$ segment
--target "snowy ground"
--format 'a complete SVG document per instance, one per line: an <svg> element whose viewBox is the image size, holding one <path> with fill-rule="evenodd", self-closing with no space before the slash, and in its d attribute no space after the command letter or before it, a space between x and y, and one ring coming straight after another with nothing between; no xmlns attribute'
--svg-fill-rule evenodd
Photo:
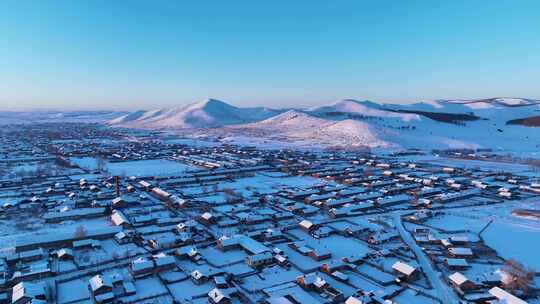
<svg viewBox="0 0 540 304"><path fill-rule="evenodd" d="M0 220L0 243L2 248L7 247L13 247L17 240L28 237L32 237L37 238L41 235L70 234L74 234L79 227L84 227L87 231L97 229L104 228L113 226L107 218L88 219L75 221L66 221L58 223L45 223L29 217L29 221L22 219L16 221L12 220ZM21 224L26 222L30 222L33 225L21 229Z"/></svg>
<svg viewBox="0 0 540 304"><path fill-rule="evenodd" d="M540 260L537 253L540 248L540 221L536 220L513 216L511 213L512 209L523 207L531 209L540 209L540 202L536 199L531 200L509 206L501 205L490 207L467 209L460 211L452 211L447 214L428 221L430 226L456 231L465 229L477 233L488 224L491 219L493 222L481 235L487 245L495 249L500 256L506 259L513 258L540 272Z"/></svg>
<svg viewBox="0 0 540 304"><path fill-rule="evenodd" d="M165 175L171 175L180 174L190 170L197 169L189 165L173 161L161 159L157 159L155 160L143 160L137 161L115 162L110 162L105 165L105 169L110 175L133 176L142 176ZM83 158L70 158L71 161L81 167L90 170L97 170L97 162L95 158L89 157L85 157Z"/></svg>

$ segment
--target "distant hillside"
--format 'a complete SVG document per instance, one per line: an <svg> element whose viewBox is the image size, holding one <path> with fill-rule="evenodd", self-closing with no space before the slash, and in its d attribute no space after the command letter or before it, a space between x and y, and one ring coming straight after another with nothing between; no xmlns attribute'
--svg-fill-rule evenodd
<svg viewBox="0 0 540 304"><path fill-rule="evenodd" d="M117 118L128 114L128 112L122 111L70 111L38 110L33 111L0 111L0 124L20 124L46 122L68 122L91 123L106 123Z"/></svg>
<svg viewBox="0 0 540 304"><path fill-rule="evenodd" d="M512 125L520 125L530 127L540 127L540 116L534 116L530 117L524 118L509 120L507 123L507 124Z"/></svg>
<svg viewBox="0 0 540 304"><path fill-rule="evenodd" d="M162 129L187 128L210 128L228 125L239 124L262 120L280 113L281 111L262 107L252 108L238 108L221 101L214 99L208 99L202 101L184 106L145 111L136 111L110 121L109 124L119 126L139 128Z"/></svg>
<svg viewBox="0 0 540 304"><path fill-rule="evenodd" d="M497 98L471 100L446 100L426 101L410 104L395 104L345 99L326 105L305 109L277 110L260 107L254 108L242 108L233 106L219 100L211 99L185 106L147 111L136 111L110 121L110 125L138 128L161 129L199 129L201 134L210 134L231 140L241 139L246 143L266 142L294 144L328 146L336 145L347 146L388 147L396 146L426 148L470 148L485 147L505 149L509 148L533 151L540 147L540 134L531 126L539 126L540 108L540 101L532 99L518 98Z"/></svg>

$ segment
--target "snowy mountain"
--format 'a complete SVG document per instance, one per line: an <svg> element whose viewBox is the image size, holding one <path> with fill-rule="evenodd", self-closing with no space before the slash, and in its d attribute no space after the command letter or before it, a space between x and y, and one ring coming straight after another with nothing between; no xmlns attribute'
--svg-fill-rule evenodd
<svg viewBox="0 0 540 304"><path fill-rule="evenodd" d="M505 150L512 149L527 152L534 152L540 146L540 133L537 128L523 127L529 123L534 126L534 117L540 116L540 100L513 98L496 98L472 100L442 100L423 102L405 105L401 104L381 104L383 110L404 114L411 114L418 115L419 120L412 120L406 124L395 121L386 126L388 130L394 132L399 130L398 135L391 141L405 147L466 148L477 148L481 147ZM525 123L519 119L525 119ZM389 123L388 119L384 124Z"/></svg>
<svg viewBox="0 0 540 304"><path fill-rule="evenodd" d="M305 146L393 147L416 148L473 148L486 147L505 150L518 148L524 151L536 151L540 145L540 131L529 126L540 126L540 100L513 98L491 98L474 100L444 100L426 101L410 104L394 104L348 99L340 100L331 104L306 109L276 110L265 108L239 108L218 100L212 99L180 107L147 111L136 111L110 121L110 125L139 128L189 130L192 134L195 127L200 135L211 134L235 142L242 141L250 143L265 142L294 144Z"/></svg>
<svg viewBox="0 0 540 304"><path fill-rule="evenodd" d="M291 128L298 129L308 129L329 123L327 120L310 115L303 111L297 110L290 110L288 111L262 121L256 122L244 126L247 127L260 128L275 129Z"/></svg>
<svg viewBox="0 0 540 304"><path fill-rule="evenodd" d="M238 108L216 99L208 99L185 106L146 111L136 111L110 121L109 124L116 126L157 129L194 128L211 128L229 125L239 124L262 120L275 115L281 113L282 111L261 107L251 108Z"/></svg>
<svg viewBox="0 0 540 304"><path fill-rule="evenodd" d="M253 138L262 138L272 140L279 140L300 145L309 145L315 142L325 146L371 147L386 147L390 145L386 142L379 139L378 130L369 124L358 120L350 119L337 120L321 118L308 111L291 110L265 120L248 124L232 126L226 130L232 132Z"/></svg>
<svg viewBox="0 0 540 304"><path fill-rule="evenodd" d="M505 97L496 97L494 98L481 99L473 100L445 100L445 102L458 104L462 104L471 105L474 109L474 106L479 104L482 105L497 105L509 107L516 107L540 104L540 100L523 98Z"/></svg>
<svg viewBox="0 0 540 304"><path fill-rule="evenodd" d="M533 117L540 115L540 100L517 98L488 98L490 99L466 100L441 100L429 102L423 102L406 105L384 105L385 109L405 113L419 114L432 119L445 122L457 122L483 120L489 120L497 124L502 125L509 124L512 120Z"/></svg>
<svg viewBox="0 0 540 304"><path fill-rule="evenodd" d="M399 113L385 110L382 104L378 104L370 101L359 101L352 99L345 99L326 106L321 106L308 109L311 114L317 116L332 119L339 119L356 118L370 117L391 118L397 118L404 121L417 120L419 119L418 115L413 114Z"/></svg>

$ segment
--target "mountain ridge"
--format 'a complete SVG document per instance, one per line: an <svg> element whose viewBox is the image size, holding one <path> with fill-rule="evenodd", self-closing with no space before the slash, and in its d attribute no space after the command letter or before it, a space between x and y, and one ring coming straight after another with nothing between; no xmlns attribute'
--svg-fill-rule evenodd
<svg viewBox="0 0 540 304"><path fill-rule="evenodd" d="M373 148L398 146L402 147L463 148L492 147L509 147L523 145L532 150L539 148L540 134L533 128L540 125L540 101L533 99L508 98L494 97L494 98L471 100L447 100L425 101L409 104L378 103L366 100L344 99L325 105L308 108L274 109L262 107L245 108L237 107L216 99L209 99L183 106L145 111L135 111L108 123L113 126L137 128L181 130L194 130L200 135L210 134L220 138L244 138L249 142L272 141L290 144L315 145L365 146Z"/></svg>
<svg viewBox="0 0 540 304"><path fill-rule="evenodd" d="M109 121L109 125L128 127L134 127L154 129L189 128L213 128L228 125L247 123L257 120L262 120L272 116L281 112L281 111L263 107L242 108L233 106L220 100L212 98L209 98L204 100L186 105L145 111L136 111L113 120Z"/></svg>
<svg viewBox="0 0 540 304"><path fill-rule="evenodd" d="M515 113L522 112L518 115L510 115L506 121L528 118L526 111L519 111L519 109L530 109L530 107L540 106L540 100L528 98L502 97L494 97L479 99L443 99L406 104L378 103L370 100L342 99L329 104L307 108L276 109L265 107L237 107L218 99L210 98L190 104L173 107L148 110L137 110L111 120L107 123L114 126L156 129L197 128L212 128L257 122L284 113L291 109L314 116L332 120L378 118L408 121L416 121L423 117L442 122L452 123L492 117L497 109L511 109Z"/></svg>

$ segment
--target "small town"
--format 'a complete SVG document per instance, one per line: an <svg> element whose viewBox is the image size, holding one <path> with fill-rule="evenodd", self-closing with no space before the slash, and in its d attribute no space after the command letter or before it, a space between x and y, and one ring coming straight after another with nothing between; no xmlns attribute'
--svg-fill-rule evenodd
<svg viewBox="0 0 540 304"><path fill-rule="evenodd" d="M297 0L293 1L85 0L0 0L0 304L540 304L540 0L439 1Z"/></svg>
<svg viewBox="0 0 540 304"><path fill-rule="evenodd" d="M478 149L377 151L373 149L279 150L227 144L207 138L180 137L170 132L112 128L97 124L42 123L4 126L0 133L0 304L45 303L264 303L273 304L338 303L355 304L462 303L507 304L540 303L540 270L537 231L540 227L540 212L536 209L540 200L540 170L534 162L506 162L504 157L489 149Z"/></svg>

